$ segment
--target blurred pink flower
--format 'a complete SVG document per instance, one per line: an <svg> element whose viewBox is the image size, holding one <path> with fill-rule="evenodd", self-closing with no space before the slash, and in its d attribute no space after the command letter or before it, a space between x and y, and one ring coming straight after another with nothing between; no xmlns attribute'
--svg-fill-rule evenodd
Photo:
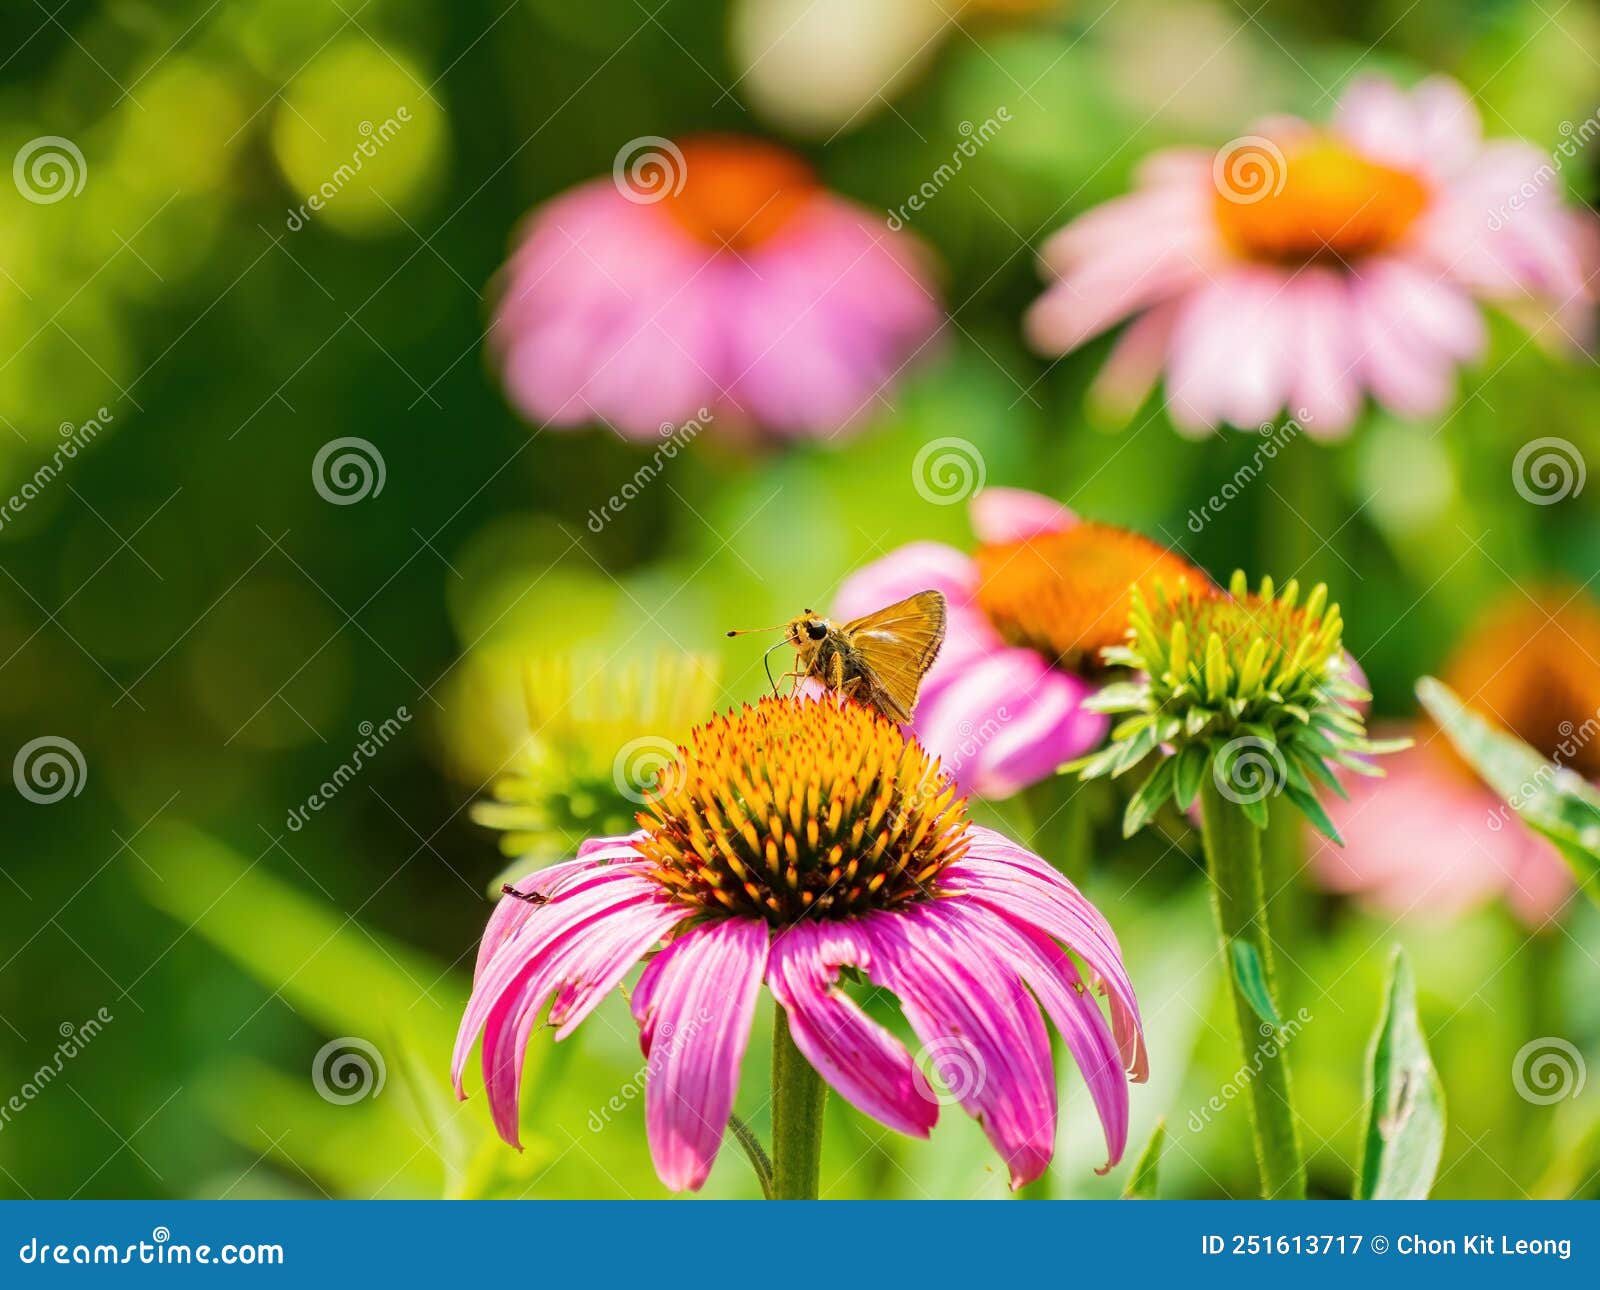
<svg viewBox="0 0 1600 1290"><path fill-rule="evenodd" d="M675 144L665 139L638 140L619 154L614 176L587 182L554 198L532 216L505 271L492 337L511 401L533 420L567 427L604 420L629 437L653 438L672 424L709 415L752 422L779 436L817 436L857 423L936 333L944 320L924 246L908 234L893 232L875 214L820 187L802 158L761 140L710 135Z"/></svg>
<svg viewBox="0 0 1600 1290"><path fill-rule="evenodd" d="M1477 109L1455 81L1433 76L1409 91L1370 75L1351 84L1326 129L1292 118L1272 118L1215 154L1188 148L1157 153L1140 168L1137 191L1079 216L1046 244L1041 259L1053 283L1026 316L1029 338L1044 353L1064 354L1131 316L1096 384L1093 397L1126 416L1164 373L1168 410L1180 431L1202 433L1226 422L1252 429L1287 408L1313 436L1336 437L1352 426L1366 393L1398 415L1423 418L1443 412L1454 396L1454 369L1481 356L1487 337L1477 298L1497 303L1542 337L1586 347L1592 342L1600 243L1592 213L1566 207L1551 159L1530 145L1512 140L1483 141Z"/></svg>
<svg viewBox="0 0 1600 1290"><path fill-rule="evenodd" d="M734 1105L740 1068L762 982L785 1011L790 1038L806 1060L852 1105L902 1133L926 1138L946 1097L928 1084L928 1068L981 1124L1018 1187L1042 1174L1054 1151L1057 1087L1042 1005L1085 1078L1105 1135L1110 1168L1126 1148L1129 1078L1144 1079L1147 1063L1137 1005L1114 933L1098 910L1043 860L991 830L972 824L932 759L887 719L859 705L770 698L702 726L657 783L634 835L589 840L574 859L525 876L493 912L480 945L473 988L454 1049L453 1078L460 1097L464 1067L480 1031L484 1080L495 1123L505 1141L518 1144L518 1105L525 1046L542 1023L564 1039L643 957L649 961L630 999L645 1051L645 1120L656 1170L668 1188L697 1190L709 1174ZM839 984L846 966L894 993L921 1046L920 1063ZM766 800L773 813L729 822L727 803ZM1109 1022L1091 988L1109 996ZM817 807L818 780L831 786ZM886 816L905 824L878 830Z"/></svg>
<svg viewBox="0 0 1600 1290"><path fill-rule="evenodd" d="M1096 747L1106 734L1108 719L1082 705L1099 687L1099 650L1122 641L1127 619L1127 592L1140 580L1206 579L1184 560L1139 534L1082 520L1050 498L1019 489L991 488L978 493L971 505L972 523L981 545L972 556L934 541L908 544L858 571L843 584L834 606L836 618L855 618L925 588L941 590L947 598L949 618L945 644L923 683L912 729L965 791L1001 799L1054 774L1061 764Z"/></svg>
<svg viewBox="0 0 1600 1290"><path fill-rule="evenodd" d="M1324 885L1393 912L1446 917L1502 895L1522 920L1535 927L1558 914L1574 889L1572 874L1551 845L1525 827L1510 808L1482 783L1432 724L1423 724L1413 731L1417 746L1385 759L1385 779L1350 778L1350 801L1328 801L1329 814L1346 842L1343 849L1321 838L1313 843L1312 862ZM1562 586L1517 591L1511 601L1491 609L1467 634L1443 673L1445 680L1469 707L1524 740L1549 760L1593 782L1600 779L1600 608L1583 592Z"/></svg>

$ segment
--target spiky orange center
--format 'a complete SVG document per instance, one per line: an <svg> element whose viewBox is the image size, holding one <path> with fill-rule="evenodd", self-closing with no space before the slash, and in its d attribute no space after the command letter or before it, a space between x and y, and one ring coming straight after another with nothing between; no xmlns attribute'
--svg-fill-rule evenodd
<svg viewBox="0 0 1600 1290"><path fill-rule="evenodd" d="M1428 203L1429 191L1416 175L1367 158L1336 139L1323 135L1285 149L1281 159L1260 153L1242 185L1225 174L1230 161L1245 167L1245 159L1222 156L1215 203L1216 219L1228 244L1245 257L1269 262L1299 264L1325 257L1348 261L1390 248L1404 236Z"/></svg>
<svg viewBox="0 0 1600 1290"><path fill-rule="evenodd" d="M1600 609L1585 594L1568 589L1538 589L1531 600L1521 594L1490 612L1462 642L1443 677L1469 707L1497 723L1550 759L1592 780L1600 778Z"/></svg>
<svg viewBox="0 0 1600 1290"><path fill-rule="evenodd" d="M1139 534L1095 522L1081 522L1063 531L1035 536L1018 542L980 546L975 555L980 575L977 603L1007 642L1038 650L1066 669L1091 671L1099 666L1100 650L1124 640L1132 588L1163 584L1174 587L1184 578L1196 585L1208 585L1204 575L1180 557Z"/></svg>
<svg viewBox="0 0 1600 1290"><path fill-rule="evenodd" d="M638 848L654 864L653 875L674 897L699 908L787 925L808 917L839 918L927 898L940 871L967 851L969 827L964 803L934 759L887 718L861 705L791 698L769 698L715 718L695 730L638 818L647 835Z"/></svg>
<svg viewBox="0 0 1600 1290"><path fill-rule="evenodd" d="M819 191L809 165L797 155L766 141L734 136L702 136L686 140L680 148L683 158L683 184L664 201L665 210L696 238L718 248L748 249L773 237Z"/></svg>

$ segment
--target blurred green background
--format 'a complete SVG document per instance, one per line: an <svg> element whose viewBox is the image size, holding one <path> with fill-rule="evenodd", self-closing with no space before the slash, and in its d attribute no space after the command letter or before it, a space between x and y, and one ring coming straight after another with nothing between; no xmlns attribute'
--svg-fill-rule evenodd
<svg viewBox="0 0 1600 1290"><path fill-rule="evenodd" d="M644 1141L637 1035L618 999L560 1048L534 1044L522 1156L492 1138L479 1094L458 1110L444 1068L501 854L471 813L525 734L519 674L525 656L564 653L610 670L672 652L721 654L719 706L762 692L759 651L721 631L824 603L852 567L916 537L969 543L963 508L932 505L913 486L911 460L927 440L956 433L980 447L990 483L1030 486L1181 547L1202 566L1329 581L1384 715L1409 715L1413 678L1438 666L1474 612L1516 578L1590 579L1600 556L1600 489L1534 508L1511 488L1511 458L1531 435L1560 435L1600 461L1600 384L1592 361L1555 360L1504 322L1442 427L1374 416L1338 446L1295 440L1270 475L1195 537L1184 518L1250 455L1243 435L1187 443L1159 416L1121 431L1088 424L1082 397L1106 343L1051 365L1023 348L1017 319L1038 290L1033 251L1069 215L1123 190L1138 159L1163 143L1220 143L1269 109L1323 118L1355 69L1452 73L1480 99L1489 129L1551 146L1600 102L1600 16L1591 4L1522 0L1245 4L1091 0L950 33L896 98L830 139L795 139L743 100L725 5L707 0L49 0L0 12L0 159L44 135L71 139L84 159L81 192L41 205L0 184L0 493L18 491L73 427L103 427L0 532L0 705L6 759L42 735L70 740L83 754L82 791L45 805L6 790L0 889L0 1102L50 1064L61 1071L0 1123L0 1194L11 1196L661 1196ZM960 136L1004 104L1014 119L915 222L942 259L951 341L857 440L769 453L702 440L597 536L584 520L648 455L605 431L538 431L509 411L483 354L491 280L525 211L608 166L629 138L713 129L773 134L804 150L831 186L874 208L896 208ZM1447 924L1379 919L1299 885L1292 894L1298 953L1284 995L1317 1019L1294 1042L1316 1194L1347 1195L1363 1117L1362 1065L1390 946L1408 946L1451 1115L1439 1196L1596 1193L1600 1127L1596 1090L1555 1107L1522 1101L1507 1074L1525 1037L1553 1033L1600 1053L1600 920L1584 909L1535 939L1496 907ZM1193 841L1177 831L1116 850L1105 820L1089 890L1119 930L1150 1028L1153 1082L1134 1091L1134 1147L1167 1116L1166 1196L1251 1195L1245 1108L1191 1120L1235 1068ZM832 1101L822 1187L828 1196L1002 1196L1005 1179L974 1124L950 1111L928 1144L899 1138ZM1097 1180L1096 1125L1081 1082L1066 1070L1056 1194L1116 1195L1128 1166ZM312 488L312 459L342 435L379 445L384 487L357 505L331 506ZM381 1090L348 1103L318 1095L313 1060L340 1036L370 1043L386 1072ZM405 110L409 122L323 214L293 213L374 124ZM399 728L325 807L291 830L288 817L387 719ZM707 1194L755 1195L751 1171L727 1146ZM740 1104L759 1129L765 1055L760 1018ZM1564 168L1574 197L1595 201L1596 151Z"/></svg>

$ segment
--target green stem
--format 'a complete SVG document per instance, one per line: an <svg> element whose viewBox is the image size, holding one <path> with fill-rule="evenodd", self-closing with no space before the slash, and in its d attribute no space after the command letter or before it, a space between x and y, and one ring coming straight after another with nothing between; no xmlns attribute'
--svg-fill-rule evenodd
<svg viewBox="0 0 1600 1290"><path fill-rule="evenodd" d="M1262 882L1260 834L1236 803L1223 796L1211 774L1202 783L1203 838L1211 880L1212 899L1222 943L1222 957L1238 1026L1243 1067L1248 1070L1249 1107L1263 1196L1269 1199L1304 1199L1306 1191L1305 1167L1292 1102L1289 1067L1283 1045L1261 1029L1265 1024L1243 990L1234 967L1233 943L1240 940L1253 946L1260 960L1269 994L1277 1010L1275 976Z"/></svg>
<svg viewBox="0 0 1600 1290"><path fill-rule="evenodd" d="M816 1199L819 1188L823 1110L826 1097L826 1084L796 1047L791 1036L784 1008L774 1005L772 1063L772 1119L773 1123L772 1192L773 1199Z"/></svg>

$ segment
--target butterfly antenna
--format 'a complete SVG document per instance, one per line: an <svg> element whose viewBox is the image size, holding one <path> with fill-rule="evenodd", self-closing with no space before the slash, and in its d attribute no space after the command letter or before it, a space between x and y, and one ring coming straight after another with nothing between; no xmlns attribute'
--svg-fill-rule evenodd
<svg viewBox="0 0 1600 1290"><path fill-rule="evenodd" d="M763 653L763 664L774 696L778 696L778 687L770 672L770 653L787 643L786 639L777 642Z"/></svg>
<svg viewBox="0 0 1600 1290"><path fill-rule="evenodd" d="M725 633L730 638L745 634L751 634L770 631L782 630L786 624L779 624L767 628L749 629L735 629L729 630Z"/></svg>

